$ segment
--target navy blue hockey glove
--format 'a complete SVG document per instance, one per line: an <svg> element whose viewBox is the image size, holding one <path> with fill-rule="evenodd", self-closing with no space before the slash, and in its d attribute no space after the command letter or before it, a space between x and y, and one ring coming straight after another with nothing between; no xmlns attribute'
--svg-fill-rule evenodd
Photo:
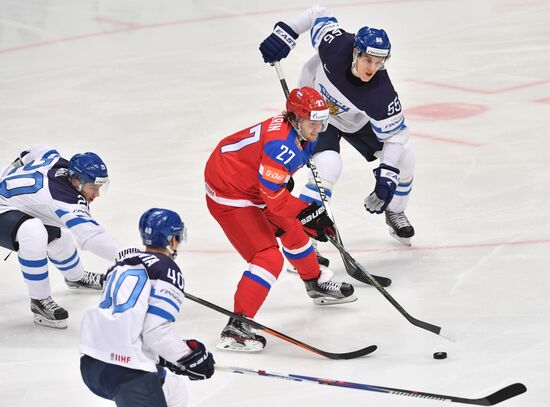
<svg viewBox="0 0 550 407"><path fill-rule="evenodd" d="M385 210L393 198L396 188L399 182L399 169L390 166L382 163L380 166L373 171L376 178L376 183L374 191L364 200L365 209L369 212L379 214Z"/></svg>
<svg viewBox="0 0 550 407"><path fill-rule="evenodd" d="M290 50L294 48L296 44L295 40L300 36L291 29L288 25L282 22L278 22L275 26L272 34L271 34L261 43L259 48L265 63L273 63L282 59L289 55Z"/></svg>
<svg viewBox="0 0 550 407"><path fill-rule="evenodd" d="M307 234L317 240L324 242L328 241L327 235L334 236L336 235L334 224L330 217L327 214L324 205L320 206L314 201L297 215L297 217L302 224Z"/></svg>
<svg viewBox="0 0 550 407"><path fill-rule="evenodd" d="M190 354L178 360L176 364L174 364L162 358L160 358L158 365L166 367L173 372L179 375L188 375L190 380L202 380L210 378L214 373L215 368L214 367L215 362L212 354L208 352L203 344L196 340L192 339L186 341L187 345L193 350Z"/></svg>

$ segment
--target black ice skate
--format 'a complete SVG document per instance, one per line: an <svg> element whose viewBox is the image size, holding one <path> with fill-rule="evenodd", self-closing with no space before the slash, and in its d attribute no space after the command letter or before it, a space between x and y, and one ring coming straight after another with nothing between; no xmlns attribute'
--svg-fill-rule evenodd
<svg viewBox="0 0 550 407"><path fill-rule="evenodd" d="M386 222L389 227L390 235L400 242L410 247L411 245L411 238L414 236L415 232L413 227L410 223L404 212L393 212L386 210L385 212Z"/></svg>
<svg viewBox="0 0 550 407"><path fill-rule="evenodd" d="M55 303L51 296L41 300L35 299L31 299L31 310L34 315L34 321L36 324L59 329L63 329L67 328L68 312Z"/></svg>
<svg viewBox="0 0 550 407"><path fill-rule="evenodd" d="M102 290L104 277L104 274L96 273L85 271L80 280L72 281L65 279L66 284L70 288L87 288L97 290Z"/></svg>
<svg viewBox="0 0 550 407"><path fill-rule="evenodd" d="M233 351L248 352L260 352L266 345L266 339L262 336L255 334L249 325L234 318L230 318L228 323L221 333L221 339L217 346L218 349Z"/></svg>
<svg viewBox="0 0 550 407"><path fill-rule="evenodd" d="M307 293L316 305L329 305L347 303L356 301L357 297L353 295L354 291L354 287L350 284L338 281L332 279L332 272L323 266L321 268L322 272L320 277L317 281L315 279L304 281L306 287ZM330 273L330 278L328 279L323 277L325 273Z"/></svg>
<svg viewBox="0 0 550 407"><path fill-rule="evenodd" d="M313 241L313 245L317 258L317 260L320 266L324 266L328 268L330 260L320 254L317 248L317 244ZM291 264L289 263L288 262L287 271L293 273L298 273L297 269Z"/></svg>

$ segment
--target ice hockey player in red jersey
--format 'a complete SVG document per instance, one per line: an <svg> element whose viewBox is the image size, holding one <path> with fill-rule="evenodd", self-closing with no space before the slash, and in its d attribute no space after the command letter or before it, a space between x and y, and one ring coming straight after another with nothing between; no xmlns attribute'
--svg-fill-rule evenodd
<svg viewBox="0 0 550 407"><path fill-rule="evenodd" d="M313 154L319 133L325 130L328 123L329 109L323 97L313 88L304 87L291 91L286 104L286 112L261 122L227 137L218 144L206 164L205 173L207 207L217 221L234 247L249 265L243 274L234 296L234 312L253 319L282 270L284 261L276 237L280 238L284 255L297 270L305 285L307 293L317 305L335 304L355 301L353 285L333 280L333 273L327 267L319 266L310 237L323 241L327 241L327 234L334 235L333 223L323 208L315 202L309 204L293 196L287 188L293 174L307 163ZM218 348L239 351L260 351L265 347L266 339L254 333L248 325L231 318L222 332Z"/></svg>

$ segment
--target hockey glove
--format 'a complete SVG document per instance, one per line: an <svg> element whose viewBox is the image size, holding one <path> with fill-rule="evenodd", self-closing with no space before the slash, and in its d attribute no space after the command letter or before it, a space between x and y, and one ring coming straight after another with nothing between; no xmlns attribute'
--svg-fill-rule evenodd
<svg viewBox="0 0 550 407"><path fill-rule="evenodd" d="M292 176L291 176L286 186L286 189L290 192L292 192L294 188L295 184Z"/></svg>
<svg viewBox="0 0 550 407"><path fill-rule="evenodd" d="M327 235L334 236L336 235L333 222L327 214L324 206L319 206L316 202L312 202L311 204L299 213L297 217L302 224L306 233L315 239L324 242L328 241Z"/></svg>
<svg viewBox="0 0 550 407"><path fill-rule="evenodd" d="M298 34L293 31L288 25L282 22L278 22L275 26L272 34L271 34L261 43L259 48L265 63L273 63L286 57L289 53L296 45L295 41L298 37Z"/></svg>
<svg viewBox="0 0 550 407"><path fill-rule="evenodd" d="M399 169L384 164L381 165L373 171L376 178L376 183L374 191L364 200L365 209L369 212L379 214L385 210L393 198L396 188L399 182Z"/></svg>
<svg viewBox="0 0 550 407"><path fill-rule="evenodd" d="M214 373L215 368L214 367L215 362L212 354L208 352L203 344L196 340L192 339L186 341L187 345L193 350L190 354L180 359L174 364L162 358L160 358L158 365L166 367L173 372L179 375L188 375L190 380L203 380L211 377Z"/></svg>

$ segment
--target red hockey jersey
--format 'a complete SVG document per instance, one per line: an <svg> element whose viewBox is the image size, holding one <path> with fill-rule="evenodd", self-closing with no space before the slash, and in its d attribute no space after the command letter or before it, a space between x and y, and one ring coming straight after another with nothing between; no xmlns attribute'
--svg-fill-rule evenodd
<svg viewBox="0 0 550 407"><path fill-rule="evenodd" d="M283 115L278 115L227 137L218 144L207 162L205 170L206 192L209 197L218 203L236 207L255 206L267 209L275 215L294 217L308 205L290 194L286 187L290 177L310 159L315 148L316 142L300 142L296 130L285 120Z"/></svg>

